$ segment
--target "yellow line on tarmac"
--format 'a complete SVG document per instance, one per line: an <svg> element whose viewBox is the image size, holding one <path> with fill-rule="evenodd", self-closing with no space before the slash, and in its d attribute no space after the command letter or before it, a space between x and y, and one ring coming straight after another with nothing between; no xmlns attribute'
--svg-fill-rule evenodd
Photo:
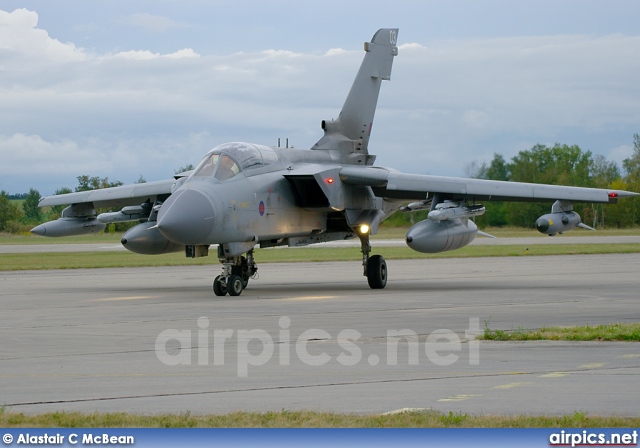
<svg viewBox="0 0 640 448"><path fill-rule="evenodd" d="M298 296L300 297L296 297L286 298L286 300L319 300L334 299L338 297L339 296Z"/></svg>
<svg viewBox="0 0 640 448"><path fill-rule="evenodd" d="M149 299L156 298L159 296L126 296L122 297L114 297L108 298L94 299L91 301L119 301L136 300Z"/></svg>
<svg viewBox="0 0 640 448"><path fill-rule="evenodd" d="M473 398L481 397L483 395L479 394L458 394L445 398L439 399L436 401L441 402L455 402L464 401Z"/></svg>
<svg viewBox="0 0 640 448"><path fill-rule="evenodd" d="M593 363L580 365L579 368L589 369L598 368L608 364L608 363L604 362L606 363Z"/></svg>
<svg viewBox="0 0 640 448"><path fill-rule="evenodd" d="M511 389L528 385L533 384L532 382L512 382L514 383L509 383L497 386L492 387L492 389Z"/></svg>
<svg viewBox="0 0 640 448"><path fill-rule="evenodd" d="M555 378L564 377L569 375L569 373L565 372L553 372L546 374L538 376L541 378Z"/></svg>

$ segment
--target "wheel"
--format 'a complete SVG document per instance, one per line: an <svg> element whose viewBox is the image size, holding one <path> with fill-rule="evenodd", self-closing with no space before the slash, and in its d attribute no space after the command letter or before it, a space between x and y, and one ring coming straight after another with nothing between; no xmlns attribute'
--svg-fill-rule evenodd
<svg viewBox="0 0 640 448"><path fill-rule="evenodd" d="M387 266L385 261L383 257L379 255L373 255L368 259L367 266L367 278L370 288L375 289L382 289L386 286L387 280Z"/></svg>
<svg viewBox="0 0 640 448"><path fill-rule="evenodd" d="M238 296L242 293L243 287L243 281L241 277L236 275L231 275L227 282L227 286L228 292L230 296Z"/></svg>
<svg viewBox="0 0 640 448"><path fill-rule="evenodd" d="M228 293L228 288L223 276L219 274L215 279L213 283L213 290L216 296L224 296Z"/></svg>
<svg viewBox="0 0 640 448"><path fill-rule="evenodd" d="M232 274L241 277L243 286L243 290L247 288L251 274L249 273L250 269L246 259L243 255L241 258L241 264L232 267Z"/></svg>

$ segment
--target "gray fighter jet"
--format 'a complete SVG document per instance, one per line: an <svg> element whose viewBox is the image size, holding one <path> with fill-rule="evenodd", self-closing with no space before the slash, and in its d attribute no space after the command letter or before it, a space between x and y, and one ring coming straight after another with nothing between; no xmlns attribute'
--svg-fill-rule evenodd
<svg viewBox="0 0 640 448"><path fill-rule="evenodd" d="M214 294L239 296L257 270L253 249L283 246L293 247L358 237L361 243L364 273L372 289L384 288L387 282L387 267L382 255L371 255L370 235L376 234L380 222L399 209L407 211L429 209L428 218L412 226L405 237L408 246L419 252L434 253L457 249L467 245L480 233L471 218L484 213L483 201L553 201L552 211L536 221L537 230L551 235L584 226L572 207L572 202L613 203L620 198L638 195L627 191L483 180L400 173L392 169L373 166L375 158L367 149L381 82L390 79L393 60L398 53L397 43L398 29L381 29L364 46L365 56L338 118L320 123L325 135L309 150L271 147L248 143L226 143L212 149L193 171L182 173L168 180L46 197L41 200L40 206L68 205L60 219L41 224L31 231L36 234L57 237L102 231L108 222L141 221L122 236L122 245L133 252L153 255L184 250L187 257L207 257L210 245L217 244L217 256L224 267L213 283ZM96 208L115 208L121 211L97 214Z"/></svg>

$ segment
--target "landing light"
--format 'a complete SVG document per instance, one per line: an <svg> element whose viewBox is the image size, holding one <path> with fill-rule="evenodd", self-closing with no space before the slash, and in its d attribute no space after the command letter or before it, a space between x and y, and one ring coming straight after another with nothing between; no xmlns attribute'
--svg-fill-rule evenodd
<svg viewBox="0 0 640 448"><path fill-rule="evenodd" d="M370 229L368 225L364 224L360 226L359 230L361 234L368 234Z"/></svg>

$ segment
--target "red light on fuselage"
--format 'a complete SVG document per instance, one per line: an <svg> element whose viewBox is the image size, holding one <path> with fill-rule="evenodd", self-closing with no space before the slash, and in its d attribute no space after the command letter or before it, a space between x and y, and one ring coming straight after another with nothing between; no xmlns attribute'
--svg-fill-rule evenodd
<svg viewBox="0 0 640 448"><path fill-rule="evenodd" d="M331 184L334 183L334 179L332 178L329 178L325 179L325 181L327 184Z"/></svg>
<svg viewBox="0 0 640 448"><path fill-rule="evenodd" d="M608 195L609 198L617 198L618 196L619 195L615 192L609 192Z"/></svg>

